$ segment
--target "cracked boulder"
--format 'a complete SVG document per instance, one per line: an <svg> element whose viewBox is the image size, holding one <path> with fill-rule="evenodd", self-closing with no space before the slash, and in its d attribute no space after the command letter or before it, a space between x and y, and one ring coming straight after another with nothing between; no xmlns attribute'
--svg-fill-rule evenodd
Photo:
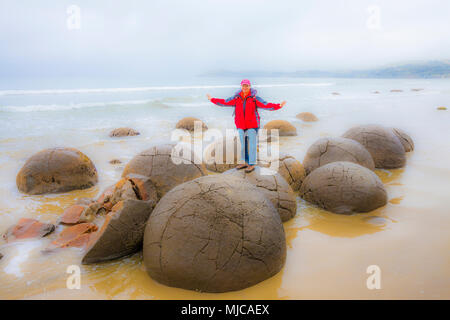
<svg viewBox="0 0 450 320"><path fill-rule="evenodd" d="M243 170L231 169L223 174L236 176L249 182L264 194L272 203L277 210L282 221L284 222L289 220L295 216L297 208L296 198L294 192L287 182L281 175L274 171L271 171L257 167L252 172L248 173Z"/></svg>
<svg viewBox="0 0 450 320"><path fill-rule="evenodd" d="M305 177L305 170L303 165L294 157L290 155L284 154L280 154L278 158L279 164L278 162L278 167L277 171L288 183L291 187L293 191L298 191ZM260 160L259 165L263 167L267 167L268 168L275 164L272 162L275 161L271 159L266 161L264 160Z"/></svg>
<svg viewBox="0 0 450 320"><path fill-rule="evenodd" d="M343 137L355 140L362 144L369 152L372 156L376 168L382 168L389 169L400 168L404 166L406 162L406 158L405 149L400 140L396 135L391 128L387 128L379 125L365 125L361 126L357 126L350 129L342 135Z"/></svg>
<svg viewBox="0 0 450 320"><path fill-rule="evenodd" d="M125 127L120 127L122 128L117 128L111 131L109 135L111 137L117 137L134 136L139 135L141 134L137 131L131 128Z"/></svg>
<svg viewBox="0 0 450 320"><path fill-rule="evenodd" d="M297 131L295 127L289 122L285 120L273 120L264 125L264 129L268 130L268 135L270 135L270 130L274 129L278 129L279 135L280 136L297 136Z"/></svg>
<svg viewBox="0 0 450 320"><path fill-rule="evenodd" d="M101 228L91 236L87 245L87 251L82 260L82 264L88 264L101 262L120 258L131 254L141 249L144 234L145 224L155 205L155 201L146 201L130 199L125 199L115 204L111 211L106 216Z"/></svg>
<svg viewBox="0 0 450 320"><path fill-rule="evenodd" d="M199 128L203 131L207 130L208 128L206 124L204 122L197 118L193 117L186 117L180 120L179 120L175 127L178 129L183 129L193 132L195 127L195 122L199 122Z"/></svg>
<svg viewBox="0 0 450 320"><path fill-rule="evenodd" d="M145 228L143 254L145 267L149 275L157 281L168 286L207 292L223 292L239 290L252 286L278 273L284 265L286 257L285 233L278 213L270 201L253 185L233 175L214 175L196 179L178 186L170 191L160 200L150 217Z"/></svg>
<svg viewBox="0 0 450 320"><path fill-rule="evenodd" d="M29 158L19 172L16 178L16 183L19 190L24 193L33 195L50 193L65 192L77 189L83 189L91 187L97 183L98 179L97 171L91 160L84 153L72 148L53 148L51 149L46 149L35 154Z"/></svg>
<svg viewBox="0 0 450 320"><path fill-rule="evenodd" d="M149 178L156 188L158 198L160 198L166 193L174 187L180 184L202 176L206 175L206 170L203 164L197 159L192 151L186 146L182 149L174 149L175 144L163 144L154 146L142 152L133 158L126 166L123 172L122 177L132 174L138 174Z"/></svg>
<svg viewBox="0 0 450 320"><path fill-rule="evenodd" d="M207 169L213 172L217 172L221 173L230 169L235 168L238 164L242 162L240 158L241 148L241 143L237 136L228 139L225 137L215 141L206 147L205 152L204 162Z"/></svg>
<svg viewBox="0 0 450 320"><path fill-rule="evenodd" d="M15 240L19 240L33 238L39 238L44 237L51 233L55 230L55 226L52 224L39 222L38 220L26 218L21 218L16 225L11 226L6 232L3 236L3 239L8 242Z"/></svg>
<svg viewBox="0 0 450 320"><path fill-rule="evenodd" d="M95 224L91 223L81 223L66 228L61 232L55 240L51 242L49 246L43 251L50 252L56 249L61 248L75 247L82 248L86 247L86 246L89 241L89 239L92 235L98 228Z"/></svg>
<svg viewBox="0 0 450 320"><path fill-rule="evenodd" d="M398 138L403 146L405 150L405 152L410 152L414 150L414 143L412 139L407 133L402 130L398 128L394 128L392 129L394 133Z"/></svg>
<svg viewBox="0 0 450 320"><path fill-rule="evenodd" d="M329 137L325 138L321 138L311 145L307 151L303 163L307 174L311 173L314 169L329 163L339 161L344 161L353 162L363 166L371 170L375 170L375 165L371 155L364 146L355 140L338 137Z"/></svg>
<svg viewBox="0 0 450 320"><path fill-rule="evenodd" d="M304 181L300 189L300 195L303 199L329 211L340 214L349 214L361 212L369 212L387 204L387 196L386 191L379 177L372 171L360 165L350 162L333 162L316 169L309 174Z"/></svg>

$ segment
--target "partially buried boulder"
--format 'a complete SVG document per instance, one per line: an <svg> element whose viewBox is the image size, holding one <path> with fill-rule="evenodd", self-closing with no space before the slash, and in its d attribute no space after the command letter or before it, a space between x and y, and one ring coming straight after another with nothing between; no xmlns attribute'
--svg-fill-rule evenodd
<svg viewBox="0 0 450 320"><path fill-rule="evenodd" d="M264 126L264 129L269 130L276 129L279 130L279 136L295 136L297 135L297 131L295 127L289 122L285 120L273 120L269 122ZM270 135L270 130L267 134Z"/></svg>
<svg viewBox="0 0 450 320"><path fill-rule="evenodd" d="M380 168L391 169L403 167L406 162L406 156L404 147L396 135L391 128L387 128L379 125L364 125L362 126L353 127L343 134L344 138L352 139L362 144L369 152L372 156L376 168Z"/></svg>
<svg viewBox="0 0 450 320"><path fill-rule="evenodd" d="M6 232L3 236L4 240L8 242L15 240L19 240L33 238L39 238L44 237L51 233L55 230L55 226L52 224L39 222L38 220L26 218L21 218L16 225L11 226Z"/></svg>
<svg viewBox="0 0 450 320"><path fill-rule="evenodd" d="M179 120L175 127L178 129L184 129L193 132L195 127L195 123L198 122L199 126L199 128L203 131L207 130L208 128L204 122L197 118L193 117L186 117L180 120Z"/></svg>
<svg viewBox="0 0 450 320"><path fill-rule="evenodd" d="M308 122L313 122L318 121L318 118L313 114L309 112L303 112L298 114L295 116L303 121Z"/></svg>
<svg viewBox="0 0 450 320"><path fill-rule="evenodd" d="M379 178L373 171L352 162L333 162L316 169L306 177L300 189L300 196L307 201L315 204L326 210L341 214L349 214L361 212L369 212L387 204L387 195L383 185Z"/></svg>
<svg viewBox="0 0 450 320"><path fill-rule="evenodd" d="M328 137L326 138L322 138L313 143L308 149L303 162L307 174L311 173L314 169L332 162L341 161L347 161L359 164L371 170L376 169L371 155L366 148L356 141L351 139L336 137Z"/></svg>
<svg viewBox="0 0 450 320"><path fill-rule="evenodd" d="M223 174L229 174L246 180L258 188L272 203L277 210L283 223L284 222L289 220L296 215L297 206L295 194L293 193L292 189L283 177L275 171L270 172L268 169L257 167L254 171L247 173L243 170L231 169Z"/></svg>
<svg viewBox="0 0 450 320"><path fill-rule="evenodd" d="M405 152L409 152L414 150L414 143L412 139L407 133L402 130L398 128L394 128L392 129L394 133L398 138L403 146L405 150Z"/></svg>
<svg viewBox="0 0 450 320"><path fill-rule="evenodd" d="M127 199L117 203L107 215L103 224L99 231L92 235L87 246L87 251L82 260L82 264L88 264L111 260L123 257L131 254L139 250L142 246L145 224L155 205L156 201L147 201Z"/></svg>
<svg viewBox="0 0 450 320"><path fill-rule="evenodd" d="M205 153L204 162L207 169L213 172L218 172L220 173L236 167L240 163L244 163L240 156L241 150L241 146L240 141L237 137L229 138L224 137L224 138L215 141L209 145L205 149Z"/></svg>
<svg viewBox="0 0 450 320"><path fill-rule="evenodd" d="M305 177L305 170L303 165L293 156L281 153L278 158L278 168L274 167L277 171L288 183L291 187L293 191L298 191ZM271 168L274 164L272 159L266 161L261 159L259 164L263 167Z"/></svg>
<svg viewBox="0 0 450 320"><path fill-rule="evenodd" d="M111 137L117 137L134 136L139 135L141 134L137 131L131 128L125 127L120 127L122 128L117 128L111 131L109 135Z"/></svg>
<svg viewBox="0 0 450 320"><path fill-rule="evenodd" d="M172 151L175 146L174 144L164 144L154 146L142 152L133 158L126 166L122 175L124 177L130 174L138 174L148 177L154 183L159 198L171 189L179 184L186 182L207 174L204 165L197 159L192 151L187 148L178 151L174 150L173 156Z"/></svg>
<svg viewBox="0 0 450 320"><path fill-rule="evenodd" d="M224 292L238 290L254 285L278 273L284 265L286 256L286 244L284 231L279 215L270 201L254 186L240 178L229 175L214 175L196 179L178 186L170 191L160 200L150 217L145 228L143 253L145 267L151 277L161 283L174 287L207 292Z"/></svg>
<svg viewBox="0 0 450 320"><path fill-rule="evenodd" d="M16 178L16 182L18 189L22 192L33 195L38 194L65 192L72 190L89 188L96 184L98 180L97 170L91 160L84 153L72 148L54 148L44 150L35 154L29 158L19 172Z"/></svg>

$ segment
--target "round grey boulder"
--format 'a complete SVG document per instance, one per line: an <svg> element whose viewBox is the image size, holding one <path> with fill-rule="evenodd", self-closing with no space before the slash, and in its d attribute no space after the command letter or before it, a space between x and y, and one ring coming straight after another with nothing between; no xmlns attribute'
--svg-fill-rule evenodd
<svg viewBox="0 0 450 320"><path fill-rule="evenodd" d="M300 189L300 195L303 199L331 212L342 214L349 214L361 212L369 212L387 204L387 193L380 179L373 171L352 162L333 162L320 167L310 173L304 181Z"/></svg>
<svg viewBox="0 0 450 320"><path fill-rule="evenodd" d="M168 192L159 202L150 216L145 228L143 250L144 264L149 275L158 282L169 286L206 292L223 292L239 290L252 286L278 273L285 263L286 253L285 233L279 216L272 204L257 188L239 178L228 175L213 175L199 178L180 185Z"/></svg>

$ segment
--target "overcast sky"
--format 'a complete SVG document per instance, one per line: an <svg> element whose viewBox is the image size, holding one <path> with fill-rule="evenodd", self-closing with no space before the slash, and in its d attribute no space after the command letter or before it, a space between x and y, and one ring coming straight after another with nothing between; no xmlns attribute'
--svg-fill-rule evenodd
<svg viewBox="0 0 450 320"><path fill-rule="evenodd" d="M413 60L450 59L450 1L446 0L340 0L294 0L288 1L240 0L166 0L162 1L62 0L0 0L0 71L3 76L99 76L111 74L194 74L221 69L238 70L294 71L301 69L329 69L362 68ZM66 12L70 4L80 7L80 29L73 22L74 15Z"/></svg>

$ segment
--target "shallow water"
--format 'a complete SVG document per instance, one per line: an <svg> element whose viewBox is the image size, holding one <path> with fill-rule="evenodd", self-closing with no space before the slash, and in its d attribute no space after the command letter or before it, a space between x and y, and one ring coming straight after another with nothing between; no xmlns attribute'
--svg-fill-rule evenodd
<svg viewBox="0 0 450 320"><path fill-rule="evenodd" d="M321 210L298 198L298 209L296 217L284 224L288 247L286 266L276 276L248 289L222 294L208 294L167 287L157 283L146 275L140 253L118 261L81 267L81 290L66 289L67 265L80 264L82 253L79 249L68 249L52 254L42 254L41 250L54 238L55 234L43 239L1 244L0 251L4 256L0 261L0 298L115 299L255 299L364 298L374 299L391 298L450 298L450 211L447 204L450 193L450 112L435 110L439 106L450 105L450 80L268 79L254 79L254 83L265 85L257 88L265 100L277 102L285 99L289 102L282 110L275 112L261 112L262 123L278 118L289 120L298 128L298 137L281 137L280 151L291 154L301 161L309 145L320 137L340 135L354 124L375 123L402 128L411 135L415 143L415 151L408 154L406 168L392 170L376 170L388 190L389 204L370 213L342 216ZM155 142L168 140L177 121L185 116L195 116L205 121L210 128L234 128L230 109L213 106L206 101L205 93L225 98L235 91L229 79L197 79L181 87L171 86L123 90L63 92L22 92L0 91L0 233L23 217L31 217L48 222L55 222L64 209L80 197L93 197L106 187L119 179L124 165L136 154ZM19 193L15 185L15 176L28 157L39 150L57 146L75 147L89 156L99 171L99 184L91 189L47 196L27 196ZM381 270L381 290L369 290L366 286L368 265L378 265ZM121 126L130 126L141 132L141 136L115 139L108 138L109 130ZM294 117L301 111L311 111L320 118L317 123L304 123ZM121 159L121 165L109 164L110 159ZM389 92L399 88L404 92ZM412 88L424 88L417 92Z"/></svg>

